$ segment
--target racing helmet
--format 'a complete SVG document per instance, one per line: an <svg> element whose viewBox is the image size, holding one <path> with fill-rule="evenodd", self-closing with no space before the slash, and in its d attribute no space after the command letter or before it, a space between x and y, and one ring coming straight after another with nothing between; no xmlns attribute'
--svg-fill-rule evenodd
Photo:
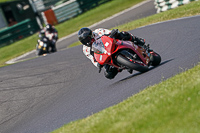
<svg viewBox="0 0 200 133"><path fill-rule="evenodd" d="M78 36L79 40L82 44L88 46L89 48L94 41L94 39L93 34L91 29L84 27L85 28L81 28L78 33Z"/></svg>
<svg viewBox="0 0 200 133"><path fill-rule="evenodd" d="M53 31L53 26L50 24L48 24L44 27L46 27L46 30L50 32Z"/></svg>

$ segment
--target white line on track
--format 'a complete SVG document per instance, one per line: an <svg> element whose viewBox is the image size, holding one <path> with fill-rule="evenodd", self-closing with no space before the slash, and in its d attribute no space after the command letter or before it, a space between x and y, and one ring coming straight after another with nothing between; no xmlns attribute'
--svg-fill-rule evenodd
<svg viewBox="0 0 200 133"><path fill-rule="evenodd" d="M8 64L12 64L16 62L16 61L29 55L30 54L34 53L35 51L36 53L36 50L32 50L34 51L31 51L20 56L10 60L5 63Z"/></svg>

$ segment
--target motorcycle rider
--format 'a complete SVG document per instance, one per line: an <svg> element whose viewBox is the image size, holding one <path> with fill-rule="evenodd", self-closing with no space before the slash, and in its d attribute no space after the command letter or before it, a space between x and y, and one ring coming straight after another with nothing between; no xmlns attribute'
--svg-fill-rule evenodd
<svg viewBox="0 0 200 133"><path fill-rule="evenodd" d="M49 47L51 47L51 52L56 52L57 51L56 47L56 43L58 39L58 33L54 26L50 25L52 24L48 24L40 31L39 36L39 38L43 38L41 37L46 36L48 38L49 38L50 44L49 42ZM52 38L48 37L49 34L53 34L53 38Z"/></svg>
<svg viewBox="0 0 200 133"><path fill-rule="evenodd" d="M145 43L145 39L141 38L139 38L125 31L119 32L118 29L113 29L112 31L107 29L100 28L93 31L90 29L86 27L79 29L78 36L79 40L83 45L83 52L87 58L89 58L93 64L101 70L102 67L105 69L104 73L105 77L109 79L113 79L118 73L119 72L123 71L118 69L112 66L105 64L107 65L102 66L97 62L94 57L94 51L92 51L91 47L93 42L96 40L98 40L101 36L105 35L107 36L114 35L114 38L126 41L131 41L138 45L143 46ZM131 73L132 73L132 70L128 71Z"/></svg>

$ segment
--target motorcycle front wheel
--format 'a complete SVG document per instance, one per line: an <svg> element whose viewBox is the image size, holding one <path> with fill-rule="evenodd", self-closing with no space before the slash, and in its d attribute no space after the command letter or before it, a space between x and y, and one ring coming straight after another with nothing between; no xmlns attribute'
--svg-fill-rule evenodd
<svg viewBox="0 0 200 133"><path fill-rule="evenodd" d="M152 66L158 66L159 65L161 61L161 56L157 53L155 52L151 55L153 55L153 59Z"/></svg>
<svg viewBox="0 0 200 133"><path fill-rule="evenodd" d="M41 49L36 49L36 55L40 56L41 55L43 54L43 50Z"/></svg>
<svg viewBox="0 0 200 133"><path fill-rule="evenodd" d="M126 56L119 54L116 59L118 63L122 66L124 66L130 69L135 70L141 72L145 72L149 70L148 66L143 66L138 64L131 61L127 58L126 57Z"/></svg>

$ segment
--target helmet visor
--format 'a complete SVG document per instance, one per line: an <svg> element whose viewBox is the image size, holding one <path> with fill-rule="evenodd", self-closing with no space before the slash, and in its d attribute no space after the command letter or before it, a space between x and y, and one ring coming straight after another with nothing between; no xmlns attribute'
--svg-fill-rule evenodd
<svg viewBox="0 0 200 133"><path fill-rule="evenodd" d="M81 43L85 45L90 46L93 42L93 40L91 36L87 36L85 39L81 40Z"/></svg>

